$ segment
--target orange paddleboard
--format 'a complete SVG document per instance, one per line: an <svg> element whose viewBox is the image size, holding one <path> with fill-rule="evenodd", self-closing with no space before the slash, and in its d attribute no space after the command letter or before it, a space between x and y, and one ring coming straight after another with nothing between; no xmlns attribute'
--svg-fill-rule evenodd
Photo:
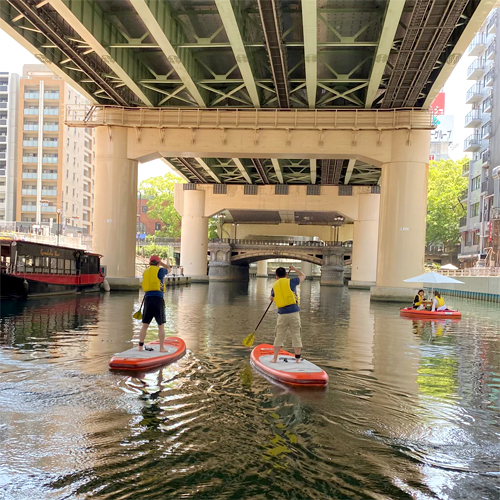
<svg viewBox="0 0 500 500"><path fill-rule="evenodd" d="M184 341L178 337L166 337L164 345L166 352L159 352L159 341L148 343L143 346L154 350L145 350L139 351L136 346L128 350L113 356L109 363L110 369L129 370L135 370L153 368L161 366L172 362L182 357L186 351L186 346Z"/></svg>
<svg viewBox="0 0 500 500"><path fill-rule="evenodd" d="M277 363L271 363L273 356L273 346L268 344L260 344L253 349L251 353L251 361L256 368L274 379L284 383L300 386L325 386L328 382L328 374L322 369L313 363L304 359L299 363L297 363L294 355L284 350L280 350Z"/></svg>

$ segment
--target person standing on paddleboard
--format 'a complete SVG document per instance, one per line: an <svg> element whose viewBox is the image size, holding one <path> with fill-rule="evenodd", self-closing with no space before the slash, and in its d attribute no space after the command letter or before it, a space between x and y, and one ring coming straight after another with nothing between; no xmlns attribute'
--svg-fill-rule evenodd
<svg viewBox="0 0 500 500"><path fill-rule="evenodd" d="M158 325L158 336L160 343L160 352L165 352L164 344L165 336L164 323L166 322L165 311L165 304L163 295L164 291L164 286L163 279L169 273L171 269L169 265L163 263L158 256L154 255L150 257L150 266L144 271L143 275L142 288L145 293L144 300L144 308L142 320L142 326L139 337L139 349L141 352L144 348L144 343L148 327L154 317Z"/></svg>
<svg viewBox="0 0 500 500"><path fill-rule="evenodd" d="M297 286L305 280L306 275L292 265L289 268L289 272L295 271L298 277L288 278L285 268L281 267L276 269L276 282L273 286L271 293L270 300L274 302L278 309L278 315L274 345L274 354L273 363L277 362L280 349L283 347L286 334L290 332L297 362L301 361L301 348L302 350L300 311L297 301L296 290Z"/></svg>

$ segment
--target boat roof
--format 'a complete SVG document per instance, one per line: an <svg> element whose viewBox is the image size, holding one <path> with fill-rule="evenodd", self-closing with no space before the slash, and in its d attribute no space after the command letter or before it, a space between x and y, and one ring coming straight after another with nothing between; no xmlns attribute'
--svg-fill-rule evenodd
<svg viewBox="0 0 500 500"><path fill-rule="evenodd" d="M58 245L54 245L35 241L25 240L19 238L15 238L6 236L0 236L0 244L7 244L12 245L13 242L20 242L24 244L36 245L45 247L56 248L75 251L78 250L82 252L87 255L102 257L102 255L97 253L91 252L84 249L65 246Z"/></svg>

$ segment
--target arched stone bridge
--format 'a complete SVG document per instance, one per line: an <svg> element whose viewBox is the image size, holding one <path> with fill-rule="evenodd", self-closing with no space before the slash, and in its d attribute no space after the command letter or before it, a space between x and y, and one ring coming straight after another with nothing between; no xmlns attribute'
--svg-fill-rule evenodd
<svg viewBox="0 0 500 500"><path fill-rule="evenodd" d="M321 279L321 285L343 286L344 280L344 256L352 252L352 244L348 242L326 242L285 240L281 241L255 240L234 240L224 239L216 241L211 241L208 246L210 258L209 267L209 280L214 281L236 281L248 279L248 271L250 263L262 260L281 258L295 259L308 262L322 266Z"/></svg>

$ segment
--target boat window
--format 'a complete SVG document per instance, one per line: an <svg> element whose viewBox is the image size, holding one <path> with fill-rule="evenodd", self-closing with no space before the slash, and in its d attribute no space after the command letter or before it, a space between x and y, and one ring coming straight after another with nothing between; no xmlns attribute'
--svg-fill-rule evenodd
<svg viewBox="0 0 500 500"><path fill-rule="evenodd" d="M33 272L36 273L42 273L42 258L40 257L35 257L34 260L34 268Z"/></svg>
<svg viewBox="0 0 500 500"><path fill-rule="evenodd" d="M68 259L67 259L63 262L65 262L65 274L71 274L71 261Z"/></svg>
<svg viewBox="0 0 500 500"><path fill-rule="evenodd" d="M49 274L50 270L49 266L50 262L50 258L48 257L43 257L41 258L42 264L42 272L45 274Z"/></svg>
<svg viewBox="0 0 500 500"><path fill-rule="evenodd" d="M64 274L64 266L65 262L64 259L58 259L58 274Z"/></svg>
<svg viewBox="0 0 500 500"><path fill-rule="evenodd" d="M25 256L25 271L23 272L29 273L33 273L34 271L34 258L31 256Z"/></svg>
<svg viewBox="0 0 500 500"><path fill-rule="evenodd" d="M53 274L57 274L58 270L58 259L56 258L51 258L50 267L50 273Z"/></svg>
<svg viewBox="0 0 500 500"><path fill-rule="evenodd" d="M71 274L76 274L76 261L74 260L69 261L71 262Z"/></svg>
<svg viewBox="0 0 500 500"><path fill-rule="evenodd" d="M18 255L17 262L17 271L18 273L22 273L25 272L25 257L22 255Z"/></svg>
<svg viewBox="0 0 500 500"><path fill-rule="evenodd" d="M97 257L96 257L92 256L94 257L89 257L89 274L98 274L99 270L98 260Z"/></svg>

